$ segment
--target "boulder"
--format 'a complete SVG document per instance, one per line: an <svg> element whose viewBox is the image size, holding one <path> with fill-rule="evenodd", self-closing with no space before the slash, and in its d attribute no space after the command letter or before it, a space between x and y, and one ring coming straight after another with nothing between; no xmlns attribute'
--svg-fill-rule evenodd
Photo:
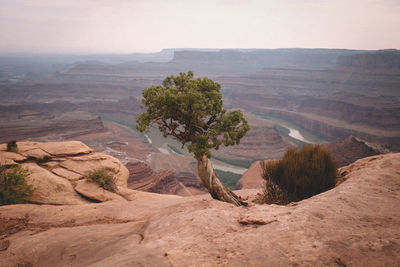
<svg viewBox="0 0 400 267"><path fill-rule="evenodd" d="M43 158L45 156L50 156L48 153L39 148L38 143L36 142L30 142L26 141L28 142L17 142L18 151L18 155L19 154L25 157L39 158Z"/></svg>
<svg viewBox="0 0 400 267"><path fill-rule="evenodd" d="M0 145L0 164L7 165L15 165L20 163L22 167L28 168L31 174L27 177L27 182L35 187L36 189L31 199L32 203L44 204L67 205L89 203L91 200L96 202L100 201L121 200L125 201L125 199L117 194L106 191L93 184L92 185L80 182L89 171L99 168L106 168L112 171L116 179L116 183L120 188L127 187L127 182L129 175L127 168L120 163L118 159L105 154L92 152L92 150L84 144L78 141L42 143L25 141L27 142L17 142L18 149L18 153L6 152L6 144ZM46 156L50 157L47 162L38 162L38 160Z"/></svg>
<svg viewBox="0 0 400 267"><path fill-rule="evenodd" d="M83 143L79 141L66 141L64 142L54 142L38 143L39 148L54 156L72 156L84 154L88 154L92 152L92 149L87 146Z"/></svg>
<svg viewBox="0 0 400 267"><path fill-rule="evenodd" d="M97 152L82 156L72 157L68 157L67 160L60 162L60 166L73 172L78 173L84 176L90 171L95 169L102 168L106 168L114 173L117 180L116 183L118 185L126 187L129 174L128 170L125 166L121 164L119 160L111 156L101 153L95 153Z"/></svg>
<svg viewBox="0 0 400 267"><path fill-rule="evenodd" d="M99 202L112 201L126 201L126 199L117 194L104 189L92 182L85 180L81 180L76 183L75 189L78 193L91 200Z"/></svg>
<svg viewBox="0 0 400 267"><path fill-rule="evenodd" d="M156 199L158 200L163 199L167 200L183 198L181 196L164 194L161 194L146 192L134 190L119 186L117 191L119 195L130 201L142 201L148 199Z"/></svg>
<svg viewBox="0 0 400 267"><path fill-rule="evenodd" d="M20 151L21 155L28 157L37 158L35 159L40 159L46 157L50 157L50 154L46 153L46 152L39 148L34 148L34 149L22 151Z"/></svg>
<svg viewBox="0 0 400 267"><path fill-rule="evenodd" d="M24 168L28 168L30 174L27 179L27 182L35 187L35 190L31 198L31 202L43 204L51 204L64 205L81 204L88 203L88 201L84 199L77 194L72 186L69 181L56 175L52 173L46 169L41 167L34 163L24 163L20 165Z"/></svg>
<svg viewBox="0 0 400 267"><path fill-rule="evenodd" d="M76 181L83 178L83 176L79 174L68 170L64 168L59 167L51 169L52 172L57 175L67 179L70 181Z"/></svg>
<svg viewBox="0 0 400 267"><path fill-rule="evenodd" d="M18 164L14 161L22 161L26 159L27 158L17 153L2 151L0 151L0 164L5 165L13 165Z"/></svg>

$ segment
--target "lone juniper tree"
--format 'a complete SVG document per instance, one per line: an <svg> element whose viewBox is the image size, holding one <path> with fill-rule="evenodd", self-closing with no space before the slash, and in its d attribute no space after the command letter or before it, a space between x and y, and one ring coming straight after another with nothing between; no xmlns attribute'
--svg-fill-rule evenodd
<svg viewBox="0 0 400 267"><path fill-rule="evenodd" d="M238 144L250 128L241 111L237 110L228 112L222 108L223 102L219 84L206 77L193 79L193 72L181 73L177 76L172 75L164 79L162 86L151 86L143 91L143 105L148 109L137 117L137 129L143 132L152 124L156 124L165 137L171 136L182 143L182 147L186 144L189 151L193 153L198 163L198 175L214 199L232 203L238 206L247 204L231 191L223 186L214 170L210 160L211 154L210 150L219 148L222 144L226 146Z"/></svg>

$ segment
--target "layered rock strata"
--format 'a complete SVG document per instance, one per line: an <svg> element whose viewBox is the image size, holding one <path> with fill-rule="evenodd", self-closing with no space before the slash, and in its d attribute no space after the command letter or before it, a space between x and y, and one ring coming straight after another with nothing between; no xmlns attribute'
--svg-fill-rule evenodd
<svg viewBox="0 0 400 267"><path fill-rule="evenodd" d="M390 151L388 149L379 144L369 143L359 138L352 136L347 138L336 142L328 143L323 145L331 152L336 163L338 167L346 166L356 161L356 160L370 156L387 153Z"/></svg>
<svg viewBox="0 0 400 267"><path fill-rule="evenodd" d="M64 205L81 204L93 202L101 202L113 200L121 200L126 201L127 199L119 194L119 189L127 188L127 182L129 174L128 169L115 158L105 154L94 152L82 142L76 141L70 141L68 142L50 142L46 143L34 142L17 142L18 153L6 152L6 144L0 145L0 164L5 165L19 165L24 168L29 170L30 174L27 178L27 183L34 186L35 190L30 200L31 203L45 204ZM116 179L117 191L111 192L103 189L96 184L85 179L89 171L94 170L100 168L105 168L111 172Z"/></svg>
<svg viewBox="0 0 400 267"><path fill-rule="evenodd" d="M126 166L128 169L130 174L128 180L128 188L138 190L157 193L182 195L183 196L193 195L193 192L186 187L192 187L200 190L204 193L206 192L204 187L199 179L192 173L181 173L177 176L173 170L162 170L154 172L149 165L143 162L129 162Z"/></svg>

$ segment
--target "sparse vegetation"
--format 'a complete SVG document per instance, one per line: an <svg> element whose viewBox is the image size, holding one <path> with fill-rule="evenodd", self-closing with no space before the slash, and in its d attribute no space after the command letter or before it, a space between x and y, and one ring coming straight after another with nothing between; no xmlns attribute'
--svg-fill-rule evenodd
<svg viewBox="0 0 400 267"><path fill-rule="evenodd" d="M281 160L270 161L262 164L263 177L266 181L264 192L264 199L266 203L284 204L305 199L330 189L334 187L336 182L336 176L337 168L328 150L319 145L304 145L301 149L289 148Z"/></svg>
<svg viewBox="0 0 400 267"><path fill-rule="evenodd" d="M165 78L162 85L149 87L143 90L142 105L147 109L136 118L136 128L142 132L147 131L152 125L156 125L165 138L171 136L184 146L186 145L189 152L193 153L198 163L198 174L204 185L209 191L213 198L239 206L248 205L232 192L223 186L215 173L210 160L212 149L218 150L222 145L226 146L237 145L250 129L250 127L241 110L226 111L223 107L222 95L220 89L221 85L206 77L202 78L195 78L192 70L187 73L181 73L177 76L172 75Z"/></svg>
<svg viewBox="0 0 400 267"><path fill-rule="evenodd" d="M18 149L17 144L15 140L12 140L8 142L7 145L7 152L11 152L18 153Z"/></svg>
<svg viewBox="0 0 400 267"><path fill-rule="evenodd" d="M114 176L108 169L104 168L99 168L88 172L86 178L91 181L94 182L104 189L113 192L115 192L117 188L116 187L116 179Z"/></svg>
<svg viewBox="0 0 400 267"><path fill-rule="evenodd" d="M34 191L34 187L32 185L28 185L26 179L30 173L28 169L25 169L19 166L13 166L9 168L5 166L0 166L0 205L20 204L28 202L31 196Z"/></svg>

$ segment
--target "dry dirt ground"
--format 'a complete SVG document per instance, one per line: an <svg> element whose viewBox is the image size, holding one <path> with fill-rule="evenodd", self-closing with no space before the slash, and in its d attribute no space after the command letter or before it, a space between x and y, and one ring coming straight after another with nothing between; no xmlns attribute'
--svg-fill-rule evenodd
<svg viewBox="0 0 400 267"><path fill-rule="evenodd" d="M207 195L187 197L153 195L155 197L122 202L114 201L104 203L62 206L42 205L14 205L0 207L0 266L400 266L400 154L387 154L362 159L341 170L344 182L331 190L303 201L286 206L252 204L248 207L235 207L229 204L213 200ZM258 190L244 190L237 193L244 195L255 195Z"/></svg>

